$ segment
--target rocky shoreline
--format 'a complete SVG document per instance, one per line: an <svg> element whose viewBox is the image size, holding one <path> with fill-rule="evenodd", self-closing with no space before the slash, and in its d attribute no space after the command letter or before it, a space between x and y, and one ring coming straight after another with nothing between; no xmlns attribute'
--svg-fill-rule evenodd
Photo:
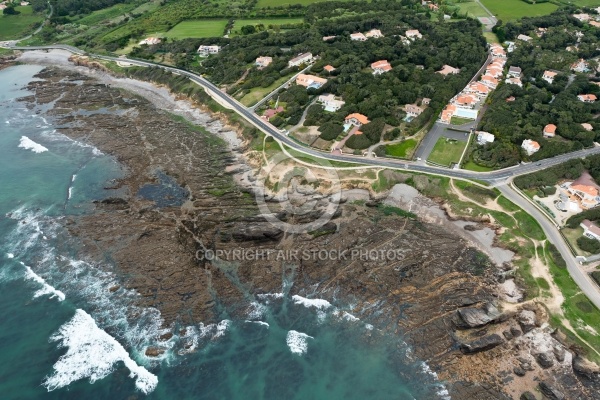
<svg viewBox="0 0 600 400"><path fill-rule="evenodd" d="M353 314L383 330L403 335L418 359L426 360L441 380L446 381L452 399L551 398L597 398L599 370L578 356L577 351L549 327L545 308L537 304L508 304L501 299L499 284L503 276L503 266L490 260L462 228L453 224L433 202L405 189L384 201L370 199L363 205L343 197L333 219L316 234L284 234L266 221L256 205L251 183L244 187L236 184L235 173L245 172L244 143L218 119L196 109L148 83L114 78L102 71L73 66L62 58L61 68L46 68L29 87L36 95L22 99L31 109L52 103L49 113L61 127L58 131L74 139L87 142L112 155L127 168L127 176L117 184L131 195L98 201L96 213L67 219L68 230L89 245L82 257L103 261L108 253L123 273L123 285L141 293L141 305L159 308L167 325L218 322L219 310L227 309L230 315L242 317L256 294L281 292L283 280L293 283L291 293L355 304ZM236 249L317 251L323 249L398 252L394 260L366 259L331 260L315 258L286 262L269 259L211 262L202 257L209 251ZM173 198L169 206L158 207L156 199L139 196L140 189L159 184L163 172L187 192L181 199ZM411 209L419 218L386 215L381 204L401 206L409 203L422 205ZM181 115L206 129L198 129L162 110ZM23 62L39 62L43 53L22 58ZM292 220L296 217L283 211L279 218ZM325 205L332 199L318 194L318 200ZM315 197L309 186L302 189ZM152 348L148 356L160 351Z"/></svg>

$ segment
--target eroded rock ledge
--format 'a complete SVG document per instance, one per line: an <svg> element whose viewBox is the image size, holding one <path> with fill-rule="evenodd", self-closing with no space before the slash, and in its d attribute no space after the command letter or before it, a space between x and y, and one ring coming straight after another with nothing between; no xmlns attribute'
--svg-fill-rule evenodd
<svg viewBox="0 0 600 400"><path fill-rule="evenodd" d="M385 217L379 208L344 202L323 234L284 235L265 222L247 190L236 186L225 168L239 162L239 154L232 154L213 136L197 131L157 109L147 100L108 86L84 74L52 68L42 71L38 77L45 80L29 84L36 96L23 99L30 107L55 102L51 113L65 135L92 144L115 157L127 168L128 174L117 186L126 187L131 195L97 202L97 213L68 219L69 231L90 245L83 257L104 261L108 253L123 273L122 284L141 293L141 304L159 308L166 322L198 323L215 321L217 304L242 317L250 295L281 291L282 276L294 278L293 293L305 294L316 286L321 298L354 299L356 315L380 328L405 335L417 358L426 360L441 379L449 382L452 399L496 399L517 398L528 391L551 398L597 398L598 370L552 336L543 307L532 304L503 310L497 295L496 266L466 242L441 225L400 217ZM241 260L231 269L196 257L208 249L352 250L356 249L401 250L402 257L391 261L323 260L300 260L292 266L272 260ZM156 183L156 170L164 171L190 194L181 205L162 208L135 195L145 184ZM161 349L152 349L147 354L160 354Z"/></svg>

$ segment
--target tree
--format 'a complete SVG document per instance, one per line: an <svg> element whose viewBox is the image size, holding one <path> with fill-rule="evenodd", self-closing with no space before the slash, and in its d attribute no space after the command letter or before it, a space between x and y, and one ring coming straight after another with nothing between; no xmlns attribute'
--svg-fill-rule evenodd
<svg viewBox="0 0 600 400"><path fill-rule="evenodd" d="M256 27L252 25L246 25L241 27L241 32L243 35L247 35L256 33Z"/></svg>
<svg viewBox="0 0 600 400"><path fill-rule="evenodd" d="M340 124L332 122L327 122L319 127L320 134L320 138L324 140L333 140L339 136L343 131L343 126Z"/></svg>
<svg viewBox="0 0 600 400"><path fill-rule="evenodd" d="M3 10L3 14L6 15L17 15L21 13L15 9L13 5L9 5Z"/></svg>

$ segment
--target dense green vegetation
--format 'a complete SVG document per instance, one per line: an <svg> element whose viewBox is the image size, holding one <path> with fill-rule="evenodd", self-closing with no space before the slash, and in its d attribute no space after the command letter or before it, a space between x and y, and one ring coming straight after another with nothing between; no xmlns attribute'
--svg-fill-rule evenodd
<svg viewBox="0 0 600 400"><path fill-rule="evenodd" d="M568 14L569 10L564 10L545 17L526 18L519 22L497 27L497 33L508 39L513 39L519 34L526 34L534 38L531 45L518 40L516 51L509 53L508 65L522 67L524 88L503 83L490 96L490 105L478 128L496 134L496 142L476 148L471 157L475 163L483 166L498 168L514 165L523 160L537 160L592 146L594 141L599 140L600 126L597 121L597 116L600 111L600 102L584 103L578 100L577 94L594 94L600 98L600 87L592 82L587 74L571 74L570 65L580 58L588 59L600 55L597 44L600 39L600 29L586 30L579 42L575 32L582 29L581 24ZM521 150L520 146L524 139L532 139L540 143L540 150L529 157ZM543 128L549 123L557 126L557 137L550 139L543 138ZM562 71L551 84L542 79L543 72L550 69ZM535 32L538 27L548 28L546 34L538 38ZM582 127L581 123L590 123L595 129L590 133ZM565 50L569 46L578 45L577 53ZM511 96L516 97L514 102L505 101ZM589 66L596 67L595 63L591 61Z"/></svg>
<svg viewBox="0 0 600 400"><path fill-rule="evenodd" d="M600 155L592 155L582 159L573 159L561 164L534 173L521 176L515 178L514 182L520 189L537 189L555 185L561 180L573 180L579 178L586 169L596 182L600 182Z"/></svg>

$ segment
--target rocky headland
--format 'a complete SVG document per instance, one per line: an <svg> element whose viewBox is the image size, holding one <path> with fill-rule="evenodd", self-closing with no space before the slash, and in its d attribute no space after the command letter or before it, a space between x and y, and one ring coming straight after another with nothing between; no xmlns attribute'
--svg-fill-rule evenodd
<svg viewBox="0 0 600 400"><path fill-rule="evenodd" d="M323 207L334 201L339 203L331 221L315 232L294 234L284 233L265 220L257 206L252 181L252 160L245 157L247 143L235 138L235 128L227 125L219 118L199 111L189 104L183 112L191 124L162 110L181 110L184 103L145 83L111 77L103 72L63 63L62 68L48 67L28 86L36 95L21 99L32 110L52 103L49 112L60 132L74 139L86 142L113 156L126 168L127 175L114 186L124 188L129 195L97 201L95 213L67 218L68 230L87 244L83 257L100 261L111 259L122 273L122 286L139 291L141 305L159 308L168 327L182 324L218 322L220 310L242 317L256 294L281 292L284 281L292 285L290 293L354 304L353 314L383 330L403 335L418 359L425 360L447 385L452 399L537 399L598 398L599 368L578 356L578 351L549 326L546 308L536 303L506 303L500 285L510 265L494 262L469 232L449 221L436 203L411 191L409 187L385 199L366 194L366 201L355 201L349 193L334 199L299 181L303 193ZM321 250L395 252L396 258L353 258L332 260L322 257L279 260L270 258L229 260L207 260L206 253L236 249L245 250L316 252ZM386 212L386 206L404 206L409 202L416 217ZM305 219L279 209L278 218L294 224ZM163 190L164 179L173 179L181 191ZM276 209L277 197L267 200ZM160 352L155 349L149 350L149 357Z"/></svg>

